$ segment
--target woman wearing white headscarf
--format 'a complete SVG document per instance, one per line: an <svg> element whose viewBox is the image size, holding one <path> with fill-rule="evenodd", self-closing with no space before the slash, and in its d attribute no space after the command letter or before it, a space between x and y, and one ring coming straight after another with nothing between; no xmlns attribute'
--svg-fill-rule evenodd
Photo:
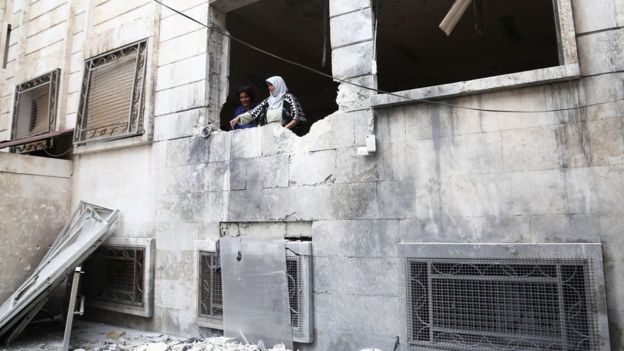
<svg viewBox="0 0 624 351"><path fill-rule="evenodd" d="M267 79L266 82L269 90L270 96L251 110L244 113L231 120L230 124L233 129L239 123L244 124L253 121L260 125L264 125L270 123L279 123L286 128L292 129L300 123L306 121L303 111L299 102L294 95L289 93L285 82L280 76L274 76Z"/></svg>

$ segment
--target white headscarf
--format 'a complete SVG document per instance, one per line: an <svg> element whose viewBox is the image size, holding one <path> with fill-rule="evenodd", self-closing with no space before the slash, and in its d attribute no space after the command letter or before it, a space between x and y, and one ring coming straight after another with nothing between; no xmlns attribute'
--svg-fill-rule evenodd
<svg viewBox="0 0 624 351"><path fill-rule="evenodd" d="M269 96L268 101L269 105L269 109L281 108L285 95L288 91L288 89L285 82L281 76L274 76L267 79L266 82L274 86L275 88L273 93Z"/></svg>

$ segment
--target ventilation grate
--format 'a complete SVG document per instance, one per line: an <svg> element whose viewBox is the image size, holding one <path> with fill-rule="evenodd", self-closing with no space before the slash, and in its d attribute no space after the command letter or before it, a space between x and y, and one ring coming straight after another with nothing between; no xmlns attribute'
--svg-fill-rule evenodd
<svg viewBox="0 0 624 351"><path fill-rule="evenodd" d="M595 324L592 313L590 289L593 285L587 260L445 260L431 259L427 260L407 259L407 274L408 336L411 345L446 350L597 350Z"/></svg>
<svg viewBox="0 0 624 351"><path fill-rule="evenodd" d="M199 315L204 317L213 318L222 318L223 312L221 272L217 267L216 260L216 256L214 252L200 251L199 260L200 271L199 302Z"/></svg>
<svg viewBox="0 0 624 351"><path fill-rule="evenodd" d="M301 333L300 313L301 309L301 279L300 258L296 256L288 256L286 260L289 299L291 322L294 334Z"/></svg>
<svg viewBox="0 0 624 351"><path fill-rule="evenodd" d="M17 86L16 91L15 107L14 108L13 139L19 139L42 134L52 131L55 121L57 90L59 75L59 70L57 70Z"/></svg>
<svg viewBox="0 0 624 351"><path fill-rule="evenodd" d="M121 247L103 246L96 250L89 259L86 264L86 271L85 284L87 297L97 301L110 302L123 305L140 307L144 307L144 289L145 281L144 276L145 252L145 248L129 247Z"/></svg>

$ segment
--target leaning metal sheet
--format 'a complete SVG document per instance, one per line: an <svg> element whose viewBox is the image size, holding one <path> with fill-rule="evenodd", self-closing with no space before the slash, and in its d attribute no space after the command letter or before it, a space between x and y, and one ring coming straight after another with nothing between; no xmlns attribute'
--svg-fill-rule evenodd
<svg viewBox="0 0 624 351"><path fill-rule="evenodd" d="M0 338L4 335L37 305L36 301L50 293L56 286L62 282L66 274L72 270L78 265L114 231L118 224L119 211L106 208L87 203L81 202L69 222L63 229L52 246L33 273L0 307Z"/></svg>
<svg viewBox="0 0 624 351"><path fill-rule="evenodd" d="M272 347L276 344L283 343L287 349L292 349L292 330L290 318L288 287L286 273L286 263L284 239L280 238L270 239L266 238L238 237L229 237L220 239L220 247L223 290L223 321L224 335L253 343L261 342L267 347Z"/></svg>

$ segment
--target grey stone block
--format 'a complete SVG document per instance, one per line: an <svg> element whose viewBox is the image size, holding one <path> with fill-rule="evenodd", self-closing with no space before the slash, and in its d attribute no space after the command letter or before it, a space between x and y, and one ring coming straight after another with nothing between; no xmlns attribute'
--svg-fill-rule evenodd
<svg viewBox="0 0 624 351"><path fill-rule="evenodd" d="M441 189L442 205L444 212L452 216L464 217L465 216L495 216L508 214L512 203L512 194L510 190L510 183L507 176L496 174L491 175L461 176L445 178L441 184ZM518 181L524 181L523 176L528 173L522 173L522 175L518 175ZM515 189L520 191L525 189L519 187Z"/></svg>
<svg viewBox="0 0 624 351"><path fill-rule="evenodd" d="M304 186L295 188L296 204L296 218L304 220L310 220L329 219L333 217L330 205L331 201L331 186L323 185L318 185L316 186Z"/></svg>
<svg viewBox="0 0 624 351"><path fill-rule="evenodd" d="M620 97L622 84L624 77L624 73L615 73L583 78L581 82L581 88L587 103L601 102L607 100L614 100ZM624 114L624 102L620 101L617 103L606 104L589 107L579 112L585 114L588 120L608 118L621 118Z"/></svg>
<svg viewBox="0 0 624 351"><path fill-rule="evenodd" d="M567 183L566 183L571 213L586 214L609 214L618 213L624 205L624 167L620 166L613 166L609 167L603 167L581 168L567 171L566 174Z"/></svg>
<svg viewBox="0 0 624 351"><path fill-rule="evenodd" d="M574 0L573 2L575 30L577 34L610 28L617 27L617 14L614 1L608 0L589 2L581 0Z"/></svg>
<svg viewBox="0 0 624 351"><path fill-rule="evenodd" d="M390 258L350 258L330 256L328 257L314 257L314 290L318 293L324 293L350 295L391 296L397 296L399 292L399 284L398 280L399 264L398 259Z"/></svg>
<svg viewBox="0 0 624 351"><path fill-rule="evenodd" d="M235 186L237 177L230 175L228 171L232 172L236 167L236 162L229 163L223 162L210 162L205 165L204 191L218 191L239 189ZM230 177L229 182L230 183L229 188L231 189L226 189L226 181L228 176ZM230 169L227 169L229 165Z"/></svg>
<svg viewBox="0 0 624 351"><path fill-rule="evenodd" d="M192 250L186 251L179 251L161 250L157 247L155 258L156 258L155 275L155 283L158 284L163 280L176 280L180 279L180 281L186 280L189 281L193 281L193 259L194 255ZM156 292L159 289L155 288Z"/></svg>
<svg viewBox="0 0 624 351"><path fill-rule="evenodd" d="M338 331L334 332L330 330L317 330L315 334L315 339L314 344L298 344L297 347L300 351L327 350L338 351L348 351L368 349L392 350L396 340L396 335L372 335L364 333L346 333Z"/></svg>
<svg viewBox="0 0 624 351"><path fill-rule="evenodd" d="M325 151L306 152L296 153L290 156L289 177L289 185L315 185L328 183L332 183L335 177L336 161L336 150L323 150Z"/></svg>
<svg viewBox="0 0 624 351"><path fill-rule="evenodd" d="M154 141L160 141L188 137L192 136L196 125L197 125L202 111L199 109L195 110L154 117Z"/></svg>
<svg viewBox="0 0 624 351"><path fill-rule="evenodd" d="M371 74L372 70L373 50L373 40L361 43L347 46L332 50L332 68L333 76L339 78L351 78L363 75Z"/></svg>
<svg viewBox="0 0 624 351"><path fill-rule="evenodd" d="M209 156L208 161L211 162L221 161L225 161L229 160L233 158L231 154L231 143L230 139L234 133L222 132L217 132L210 135L208 140Z"/></svg>
<svg viewBox="0 0 624 351"><path fill-rule="evenodd" d="M313 230L314 252L315 256L369 257L396 257L396 245L399 241L398 224L398 220L379 220L335 221L332 220L328 221L317 221L313 222Z"/></svg>
<svg viewBox="0 0 624 351"><path fill-rule="evenodd" d="M373 31L372 8L368 8L361 10L352 12L339 16L330 18L331 38L331 42L332 48L339 47L350 44L373 39Z"/></svg>
<svg viewBox="0 0 624 351"><path fill-rule="evenodd" d="M337 0L333 0L329 2L330 15L333 16L331 17L357 10L360 10L365 8L370 7L370 0L349 0L345 1Z"/></svg>
<svg viewBox="0 0 624 351"><path fill-rule="evenodd" d="M551 242L555 243L578 242L585 242L589 243L596 242L600 242L600 232L599 221L597 217L589 215L536 215L531 217L531 241L536 242Z"/></svg>
<svg viewBox="0 0 624 351"><path fill-rule="evenodd" d="M276 155L259 158L249 159L245 162L246 172L246 179L247 189L256 188L268 188L287 187L289 182L289 155Z"/></svg>
<svg viewBox="0 0 624 351"><path fill-rule="evenodd" d="M155 209L156 216L155 217L156 222L165 222L169 221L178 222L191 222L201 220L205 205L203 193L187 193L183 194L164 195L157 197Z"/></svg>
<svg viewBox="0 0 624 351"><path fill-rule="evenodd" d="M159 250L178 251L190 251L194 250L194 241L198 239L198 224L195 222L158 222L155 226L155 238Z"/></svg>
<svg viewBox="0 0 624 351"><path fill-rule="evenodd" d="M552 170L548 171L527 172L510 174L509 178L511 185L511 197L513 202L510 210L512 214L563 214L567 212L568 206L566 191L566 187L563 175L560 170Z"/></svg>
<svg viewBox="0 0 624 351"><path fill-rule="evenodd" d="M398 297L376 296L343 295L337 294L315 294L315 328L320 331L332 331L338 333L365 334L373 336L388 336L389 339L398 332L399 324L400 299ZM371 318L371 311L375 311L375 318ZM365 286L361 288L365 291Z"/></svg>
<svg viewBox="0 0 624 351"><path fill-rule="evenodd" d="M210 143L206 139L199 137L194 137L190 138L185 138L172 140L167 142L166 167L173 167L183 165L195 164L208 162L209 156L208 148Z"/></svg>
<svg viewBox="0 0 624 351"><path fill-rule="evenodd" d="M378 156L373 155L366 157L357 154L357 146L345 149L338 149L336 152L336 170L335 179L336 183L365 182L375 181L379 179L377 168L378 166Z"/></svg>
<svg viewBox="0 0 624 351"><path fill-rule="evenodd" d="M380 218L418 218L417 209L418 205L417 202L422 201L422 196L419 196L420 189L417 189L414 181L393 181L379 182L377 186L377 193Z"/></svg>
<svg viewBox="0 0 624 351"><path fill-rule="evenodd" d="M170 168L166 168L159 170L156 176L156 194L173 194L191 192L200 192L204 190L205 165L201 164L196 165L181 166Z"/></svg>
<svg viewBox="0 0 624 351"><path fill-rule="evenodd" d="M624 70L624 29L621 28L612 30L585 35L577 38L580 66L582 75L592 75L596 74L621 71Z"/></svg>
<svg viewBox="0 0 624 351"><path fill-rule="evenodd" d="M353 78L344 79L349 83L341 83L338 87L338 91L336 99L340 111L347 111L359 109L368 109L370 105L369 102L369 98L374 94L373 91L366 88L376 88L377 86L375 77L372 74Z"/></svg>
<svg viewBox="0 0 624 351"><path fill-rule="evenodd" d="M295 134L277 124L264 126L259 129L261 134L261 148L262 156L267 156L281 154L285 154L293 152L293 145L300 140Z"/></svg>
<svg viewBox="0 0 624 351"><path fill-rule="evenodd" d="M248 129L244 129L233 131L231 139L232 141L231 150L233 158L249 158L260 157L262 154L262 132L261 128L250 128Z"/></svg>
<svg viewBox="0 0 624 351"><path fill-rule="evenodd" d="M622 118L611 118L611 119L591 121L586 124L587 132L587 147L591 154L590 160L592 166L620 165L624 164L624 127Z"/></svg>
<svg viewBox="0 0 624 351"><path fill-rule="evenodd" d="M376 182L369 182L367 183L352 183L334 184L331 189L331 208L334 214L334 218L341 219L370 219L378 217L378 210L376 190Z"/></svg>
<svg viewBox="0 0 624 351"><path fill-rule="evenodd" d="M278 220L286 220L290 217L296 214L295 192L294 189L278 188L273 189L253 189L241 191L232 191L229 193L228 214L229 221L255 221Z"/></svg>
<svg viewBox="0 0 624 351"><path fill-rule="evenodd" d="M554 129L546 127L538 127L502 132L502 146L505 172L514 172L553 169L559 168L563 163L561 157L559 140Z"/></svg>

